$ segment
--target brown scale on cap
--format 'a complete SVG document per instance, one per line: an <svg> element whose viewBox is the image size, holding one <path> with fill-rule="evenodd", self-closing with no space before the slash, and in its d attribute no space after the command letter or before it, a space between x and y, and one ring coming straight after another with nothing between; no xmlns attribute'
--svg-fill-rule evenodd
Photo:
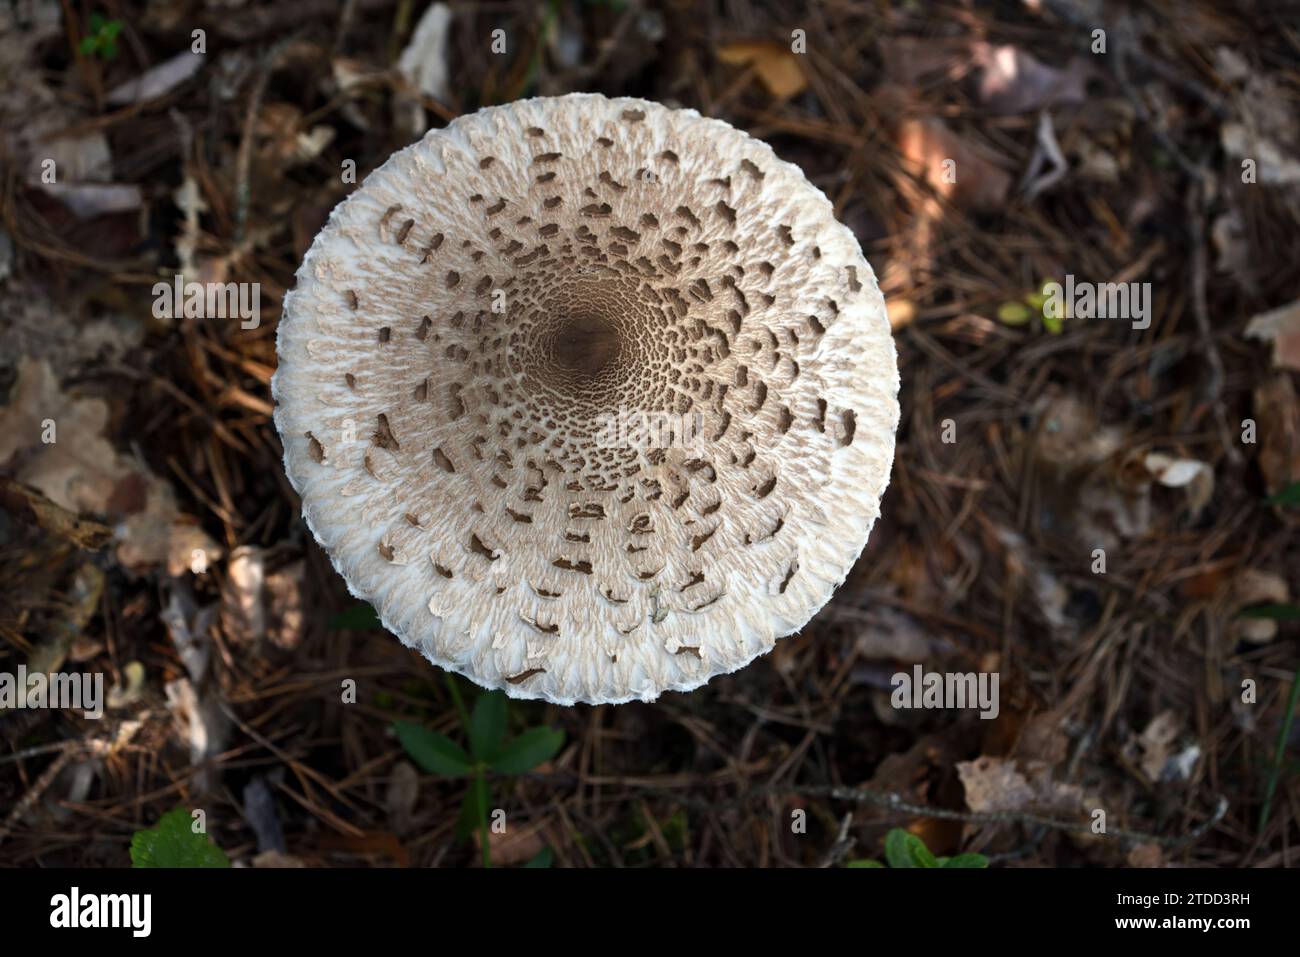
<svg viewBox="0 0 1300 957"><path fill-rule="evenodd" d="M510 694L567 703L651 699L666 689L686 690L743 665L804 624L828 599L864 546L888 479L898 418L896 357L875 276L823 195L768 147L721 122L644 101L582 94L514 103L465 116L389 159L332 216L306 256L279 328L280 366L273 385L289 477L302 496L305 518L354 593L373 603L387 627L434 662Z"/></svg>

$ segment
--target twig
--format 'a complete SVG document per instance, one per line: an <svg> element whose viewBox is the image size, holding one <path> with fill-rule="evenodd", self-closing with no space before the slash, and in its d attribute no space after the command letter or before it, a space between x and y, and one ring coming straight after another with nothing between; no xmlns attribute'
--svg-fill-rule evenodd
<svg viewBox="0 0 1300 957"><path fill-rule="evenodd" d="M63 751L40 776L13 808L0 826L0 843L4 842L15 826L27 812L41 797L68 763L76 756L110 756L129 742L144 724L149 716L149 712L143 712L138 719L124 722L116 731L111 739L67 740L55 746ZM9 760L50 750L50 746L30 749L10 757Z"/></svg>
<svg viewBox="0 0 1300 957"><path fill-rule="evenodd" d="M0 826L0 844L4 841L18 822L40 798L71 759L80 749L70 742L69 744L41 775L17 803Z"/></svg>
<svg viewBox="0 0 1300 957"><path fill-rule="evenodd" d="M1221 443L1230 462L1234 465L1240 464L1241 456L1232 439L1221 397L1222 386L1225 376L1221 357L1211 329L1207 303L1207 254L1204 234L1205 220L1204 216L1205 180L1201 179L1194 184L1187 196L1188 224L1192 242L1192 308L1209 371L1202 389L1202 396L1213 408Z"/></svg>
<svg viewBox="0 0 1300 957"><path fill-rule="evenodd" d="M840 824L836 839L819 864L820 868L829 868L837 865L852 849L857 841L849 833L853 818L852 812L848 812L844 816Z"/></svg>
<svg viewBox="0 0 1300 957"><path fill-rule="evenodd" d="M267 53L257 75L247 104L237 161L235 198L236 202L235 241L242 242L251 194L249 178L257 118L266 87L283 54L298 37L294 34L273 45Z"/></svg>

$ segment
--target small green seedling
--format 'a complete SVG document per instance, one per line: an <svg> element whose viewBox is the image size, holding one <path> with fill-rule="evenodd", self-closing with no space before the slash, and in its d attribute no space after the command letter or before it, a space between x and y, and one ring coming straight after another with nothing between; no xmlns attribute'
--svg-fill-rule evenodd
<svg viewBox="0 0 1300 957"><path fill-rule="evenodd" d="M1036 291L1026 294L1021 300L1002 302L997 309L997 319L1005 325L1018 326L1028 323L1036 314L1044 327L1051 334L1059 334L1063 329L1062 318L1048 314L1045 305L1050 297L1047 288L1049 281L1044 281Z"/></svg>
<svg viewBox="0 0 1300 957"><path fill-rule="evenodd" d="M137 831L133 836L130 847L130 857L135 868L227 868L231 865L224 852L202 831L195 831L192 814L183 807L177 807L163 816L154 828Z"/></svg>
<svg viewBox="0 0 1300 957"><path fill-rule="evenodd" d="M117 38L123 26L122 20L108 19L97 13L90 16L88 33L81 40L79 50L83 55L100 57L105 60L114 60L117 55Z"/></svg>
<svg viewBox="0 0 1300 957"><path fill-rule="evenodd" d="M885 855L889 868L988 868L988 859L982 854L970 853L947 857L936 857L919 837L901 828L892 828L885 837ZM847 862L846 867L877 868L886 866L876 859L858 859Z"/></svg>
<svg viewBox="0 0 1300 957"><path fill-rule="evenodd" d="M491 867L488 814L491 803L488 774L509 776L524 774L558 754L565 740L564 732L546 727L531 728L512 738L506 738L508 712L507 698L501 691L481 692L474 704L473 713L468 715L454 678L448 677L448 683L467 737L469 751L449 738L421 725L397 721L393 727L405 751L426 772L453 778L470 777L470 785L463 799L457 833L459 837L468 837L475 829L479 831L484 867ZM537 863L539 856L527 865L535 868L549 866L550 856Z"/></svg>

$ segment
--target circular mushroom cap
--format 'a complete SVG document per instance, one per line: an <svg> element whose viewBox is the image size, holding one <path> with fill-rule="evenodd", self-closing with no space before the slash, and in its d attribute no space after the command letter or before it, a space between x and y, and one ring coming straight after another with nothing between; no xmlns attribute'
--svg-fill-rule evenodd
<svg viewBox="0 0 1300 957"><path fill-rule="evenodd" d="M723 122L641 100L577 94L516 102L459 118L391 157L336 209L304 259L278 329L279 368L272 382L288 477L302 497L305 519L354 594L371 602L386 627L435 663L514 696L597 703L655 698L663 690L687 690L744 665L805 624L842 582L868 539L888 479L899 413L896 357L882 295L855 239L820 191L764 144Z"/></svg>

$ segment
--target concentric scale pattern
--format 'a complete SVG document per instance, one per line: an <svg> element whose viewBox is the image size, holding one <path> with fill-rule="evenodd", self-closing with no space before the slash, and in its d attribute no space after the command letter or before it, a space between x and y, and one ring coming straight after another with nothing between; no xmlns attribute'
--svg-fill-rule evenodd
<svg viewBox="0 0 1300 957"><path fill-rule="evenodd" d="M843 579L865 543L888 477L898 416L896 363L882 298L856 242L819 191L763 144L721 122L642 101L575 95L526 101L465 116L394 156L336 210L306 257L281 321L275 395L287 469L311 527L355 593L373 603L387 627L434 662L512 694L569 703L653 698L664 689L687 689L744 664L805 623ZM665 422L657 440L610 423Z"/></svg>

